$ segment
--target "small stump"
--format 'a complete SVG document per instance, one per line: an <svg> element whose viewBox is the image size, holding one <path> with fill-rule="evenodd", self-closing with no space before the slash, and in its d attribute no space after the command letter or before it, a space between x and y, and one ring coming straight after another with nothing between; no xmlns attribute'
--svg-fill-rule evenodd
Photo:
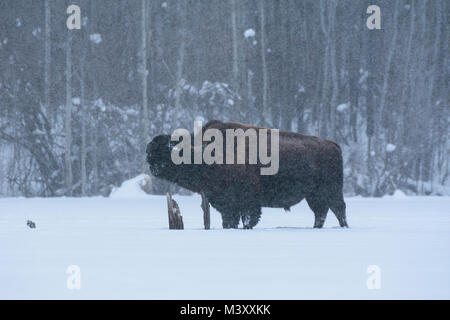
<svg viewBox="0 0 450 320"><path fill-rule="evenodd" d="M166 195L167 199L168 211L169 225L169 229L184 229L183 219L180 213L179 207L176 201L172 199L172 195L168 192Z"/></svg>
<svg viewBox="0 0 450 320"><path fill-rule="evenodd" d="M27 220L27 226L30 228L36 228L36 224L32 221L31 220Z"/></svg>

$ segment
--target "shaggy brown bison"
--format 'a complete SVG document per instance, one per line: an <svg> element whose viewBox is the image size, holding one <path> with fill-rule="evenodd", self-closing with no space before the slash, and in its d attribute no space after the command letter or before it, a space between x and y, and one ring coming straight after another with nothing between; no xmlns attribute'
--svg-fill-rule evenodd
<svg viewBox="0 0 450 320"><path fill-rule="evenodd" d="M171 153L177 142L171 141L170 135L160 135L154 138L147 146L147 160L153 175L175 183L196 193L204 192L212 206L222 214L223 228L237 228L241 217L244 228L251 228L257 224L260 218L262 207L277 207L287 209L305 199L315 215L314 228L321 228L324 224L328 210L332 210L336 216L341 227L348 227L346 220L346 207L343 197L343 161L340 147L334 142L316 137L288 132L279 132L279 164L278 173L271 175L262 175L260 169L265 166L258 161L255 165L248 162L249 137L245 137L246 164L188 164L184 163L174 164L171 157ZM241 129L246 131L250 128L258 132L263 129L268 132L268 141L270 146L272 130L243 124L230 122L210 121L203 128L203 133L208 129L218 129L226 137L226 131ZM233 159L237 158L237 144L235 144ZM203 141L203 150L209 144ZM226 151L225 145L223 151L224 155ZM260 139L258 135L258 144Z"/></svg>

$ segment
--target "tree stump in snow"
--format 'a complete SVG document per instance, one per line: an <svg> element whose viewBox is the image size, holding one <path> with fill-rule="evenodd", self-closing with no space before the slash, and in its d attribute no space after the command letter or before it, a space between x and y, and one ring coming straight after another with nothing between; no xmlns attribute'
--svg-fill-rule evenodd
<svg viewBox="0 0 450 320"><path fill-rule="evenodd" d="M167 197L168 211L169 225L169 229L184 229L183 219L182 218L179 207L176 201L172 199L171 193L167 192L166 197Z"/></svg>
<svg viewBox="0 0 450 320"><path fill-rule="evenodd" d="M203 217L205 231L210 229L210 206L207 198L203 191L202 193L201 191L201 196L202 200L201 207L203 211Z"/></svg>

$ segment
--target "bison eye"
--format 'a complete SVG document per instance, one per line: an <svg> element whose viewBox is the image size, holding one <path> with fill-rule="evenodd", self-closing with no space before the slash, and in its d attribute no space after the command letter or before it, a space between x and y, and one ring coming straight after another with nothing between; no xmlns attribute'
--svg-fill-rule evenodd
<svg viewBox="0 0 450 320"><path fill-rule="evenodd" d="M172 149L179 143L176 141L169 140L168 145L169 148Z"/></svg>

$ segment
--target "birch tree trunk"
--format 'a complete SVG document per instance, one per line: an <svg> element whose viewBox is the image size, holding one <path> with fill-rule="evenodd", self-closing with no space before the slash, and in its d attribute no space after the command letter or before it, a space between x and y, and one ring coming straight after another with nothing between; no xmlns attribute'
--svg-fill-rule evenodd
<svg viewBox="0 0 450 320"><path fill-rule="evenodd" d="M186 35L186 0L178 0L177 5L180 19L179 44L180 42L179 48L179 52L177 64L176 80L175 99L175 106L177 113L181 113L181 106L180 99L182 92L182 84L184 64L185 55Z"/></svg>
<svg viewBox="0 0 450 320"><path fill-rule="evenodd" d="M72 187L73 179L72 172L71 149L72 140L71 133L71 125L72 117L71 119L72 105L72 47L72 31L68 30L68 36L66 46L66 95L65 118L65 188L66 188L65 192L66 196L72 196Z"/></svg>
<svg viewBox="0 0 450 320"><path fill-rule="evenodd" d="M397 26L398 6L399 1L395 1L395 4L393 18L393 35L391 41L390 47L388 53L385 70L380 100L380 109L384 117L383 121L387 121L389 117L387 109L385 110L386 97L388 89L389 79L389 75L391 67L392 60L395 50L397 39L398 30ZM387 122L388 134L388 139L392 142L392 126Z"/></svg>
<svg viewBox="0 0 450 320"><path fill-rule="evenodd" d="M334 140L336 136L336 112L338 93L339 88L337 72L336 61L336 43L335 30L336 8L336 0L332 0L330 4L329 20L328 29L328 34L330 41L330 62L332 81L333 86L332 93L329 110L330 127L330 131L329 137ZM330 36L330 32L334 33Z"/></svg>
<svg viewBox="0 0 450 320"><path fill-rule="evenodd" d="M49 118L51 111L49 110L50 104L50 73L51 51L51 41L50 37L51 35L50 16L51 12L50 9L49 0L45 0L45 47L44 70L44 103L45 113L46 111ZM50 117L53 119L54 114ZM53 110L52 114L55 111Z"/></svg>
<svg viewBox="0 0 450 320"><path fill-rule="evenodd" d="M95 125L92 129L92 142L91 146L92 150L92 176L91 193L93 194L97 194L99 189L99 175L98 154L98 150L97 146L98 142L98 134L97 130L98 130L96 126Z"/></svg>
<svg viewBox="0 0 450 320"><path fill-rule="evenodd" d="M263 81L262 104L263 104L262 117L262 121L263 125L268 124L269 117L268 102L268 75L267 71L266 50L266 45L265 24L266 24L265 20L265 16L264 1L262 0L259 3L260 22L261 28L261 55L262 61Z"/></svg>
<svg viewBox="0 0 450 320"><path fill-rule="evenodd" d="M92 177L89 184L90 185L89 192L92 194L98 194L99 188L99 165L98 130L99 130L97 125L99 112L97 106L91 111L92 117L94 120L89 131L89 147L91 151L91 161ZM90 93L94 106L99 96L99 90L96 76L99 71L98 55L93 54L94 46L91 41L90 47L92 58L89 62L89 75L92 86ZM90 32L94 32L98 29L97 22L97 6L99 2L95 1L90 1L90 12L91 20L89 24L88 24Z"/></svg>
<svg viewBox="0 0 450 320"><path fill-rule="evenodd" d="M309 73L308 58L307 54L308 50L308 34L307 29L306 8L306 4L304 1L302 4L300 18L302 22L301 28L301 32L300 41L301 45L300 47L302 60L301 65L301 86L298 90L299 102L300 102L297 109L297 132L302 133L306 133L306 127L304 120L305 109L307 101L307 99L311 99L310 94L308 89L313 86L307 86ZM306 94L308 90L308 95Z"/></svg>
<svg viewBox="0 0 450 320"><path fill-rule="evenodd" d="M238 52L239 48L238 43L237 17L237 13L236 0L231 0L231 4L232 8L231 13L232 35L233 43L233 55L232 74L233 88L238 94L240 90L239 81L239 59Z"/></svg>
<svg viewBox="0 0 450 320"><path fill-rule="evenodd" d="M409 65L411 58L411 51L413 36L415 32L415 5L413 0L410 6L410 29L407 42L407 46L405 52L405 58L404 69L403 82L400 100L400 103L403 108L406 103L406 93L409 86L410 70Z"/></svg>
<svg viewBox="0 0 450 320"><path fill-rule="evenodd" d="M141 29L142 37L141 41L142 47L142 54L141 52L142 59L141 63L142 63L142 119L142 150L145 151L146 145L149 141L149 116L148 109L147 80L148 76L147 63L147 31L147 0L142 0L142 6ZM142 168L143 172L148 172L148 167L144 160Z"/></svg>
<svg viewBox="0 0 450 320"><path fill-rule="evenodd" d="M329 27L325 23L326 12L324 1L320 0L320 18L321 28L325 38L325 53L323 61L323 78L322 93L320 103L320 110L321 114L319 117L320 121L319 130L320 136L325 138L328 134L327 126L327 122L329 111L329 104L327 100L328 91L329 85L329 77L328 73L329 61Z"/></svg>
<svg viewBox="0 0 450 320"><path fill-rule="evenodd" d="M437 106L433 104L433 94L435 86L436 77L437 71L437 63L434 63L431 69L428 92L426 98L426 106L430 109L432 116L430 123L429 134L429 141L426 141L427 150L426 154L428 157L428 177L431 183L431 191L433 191L435 179L434 168L435 170L435 158L433 152L433 148L437 148L434 142L439 139L436 139L434 134L437 127L438 127L440 114L437 111ZM439 46L441 38L441 23L440 6L439 2L436 6L435 39L434 39L432 55L432 61L438 61L439 50Z"/></svg>
<svg viewBox="0 0 450 320"><path fill-rule="evenodd" d="M361 57L361 53L360 46L353 46L350 50L349 77L349 86L350 114L350 119L351 137L353 142L358 142L358 132L357 128L359 107L359 99L360 91L359 78L360 74L359 72L361 65L360 61ZM357 43L360 39L360 34L352 23L351 27L353 35L351 35L352 39L352 42Z"/></svg>
<svg viewBox="0 0 450 320"><path fill-rule="evenodd" d="M85 59L86 57L85 50L83 50L83 54L80 57L80 95L81 117L81 195L86 197L87 193L87 186L86 163L87 148L86 145L86 121L87 123L86 115L87 111L85 97Z"/></svg>
<svg viewBox="0 0 450 320"><path fill-rule="evenodd" d="M399 100L399 111L402 116L401 121L399 121L398 130L397 141L404 145L408 145L409 109L407 106L407 94L411 87L411 82L410 82L412 70L410 66L412 51L412 47L413 37L415 33L415 21L416 17L415 8L415 1L411 1L409 16L409 31L407 39L406 49L404 51L404 59L402 80L400 97ZM402 166L401 163L404 162L405 152L398 152L396 160L397 166L402 176L408 176L411 169L410 166Z"/></svg>

